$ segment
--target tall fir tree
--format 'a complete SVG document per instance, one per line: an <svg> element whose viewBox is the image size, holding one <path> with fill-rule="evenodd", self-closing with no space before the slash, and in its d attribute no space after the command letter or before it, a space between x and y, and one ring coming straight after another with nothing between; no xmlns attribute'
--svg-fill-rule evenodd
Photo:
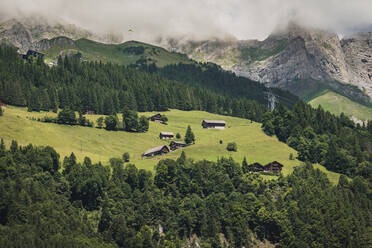
<svg viewBox="0 0 372 248"><path fill-rule="evenodd" d="M186 143L187 144L191 144L195 143L195 136L191 129L190 124L187 128L186 134L185 135L185 139L184 139Z"/></svg>

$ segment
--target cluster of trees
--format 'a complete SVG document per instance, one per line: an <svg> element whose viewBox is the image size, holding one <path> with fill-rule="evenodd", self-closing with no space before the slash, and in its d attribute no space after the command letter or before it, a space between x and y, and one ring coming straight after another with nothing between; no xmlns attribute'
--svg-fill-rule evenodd
<svg viewBox="0 0 372 248"><path fill-rule="evenodd" d="M125 109L122 113L123 118L121 122L119 119L117 115L111 115L104 117L106 118L100 117L98 118L96 122L97 122L97 126L98 128L102 128L104 122L105 126L105 130L122 130L130 132L147 132L149 128L149 122L148 118L144 116L138 117L138 113L135 111L127 109Z"/></svg>
<svg viewBox="0 0 372 248"><path fill-rule="evenodd" d="M57 113L58 108L68 108L83 113L93 111L98 114L112 115L120 112L124 109L142 112L147 111L163 111L173 108L184 110L204 110L209 112L242 117L260 121L266 109L265 105L259 103L256 99L264 99L264 94L267 89L257 83L253 84L246 84L247 92L255 92L261 97L254 97L250 94L245 95L231 94L225 95L222 91L218 92L201 84L195 85L185 84L181 79L177 81L167 78L160 73L151 73L132 68L117 65L94 62L82 62L76 57L69 57L59 58L57 66L50 67L44 64L41 59L35 60L21 60L14 48L2 45L0 49L0 100L9 104L20 106L28 106L29 111L53 110ZM234 74L226 74L224 82L237 80ZM208 77L214 74L209 72Z"/></svg>
<svg viewBox="0 0 372 248"><path fill-rule="evenodd" d="M330 170L352 176L358 175L372 178L372 155L371 151L372 143L372 121L369 121L367 125L362 125L356 124L343 114L338 117L323 110L321 106L316 109L302 102L298 102L292 111L283 106L279 106L275 111L266 113L263 119L263 130L270 135L276 135L278 139L286 143L298 151L298 158L303 161L309 161L313 163L321 163Z"/></svg>
<svg viewBox="0 0 372 248"><path fill-rule="evenodd" d="M79 113L79 117L77 119L76 116L75 111L67 107L57 113L59 114L56 118L48 116L46 116L43 118L39 118L38 121L40 121L50 123L54 123L70 125L78 125L82 126L93 127L93 122L92 122L85 117L82 113Z"/></svg>
<svg viewBox="0 0 372 248"><path fill-rule="evenodd" d="M0 247L7 247L153 247L182 247L195 234L198 238L200 247L250 247L253 239L265 239L284 247L370 247L372 240L371 182L359 176L350 181L341 175L338 185L333 186L324 174L309 164L296 168L292 175L271 181L264 181L257 175L247 172L237 163L231 159L222 158L216 162L189 160L184 153L176 160L165 159L159 162L155 168L154 175L149 171L138 169L132 164L123 165L123 159L111 158L109 166L104 166L100 163L93 163L89 158L85 158L83 163L79 163L73 154L63 159L63 166L59 161L59 155L50 147L37 147L30 145L21 148L13 141L8 151L2 141L0 147Z"/></svg>

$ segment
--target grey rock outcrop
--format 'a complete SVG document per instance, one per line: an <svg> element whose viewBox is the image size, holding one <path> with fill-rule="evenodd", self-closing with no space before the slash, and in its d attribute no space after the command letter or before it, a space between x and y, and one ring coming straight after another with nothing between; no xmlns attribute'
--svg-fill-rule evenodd
<svg viewBox="0 0 372 248"><path fill-rule="evenodd" d="M316 83L320 87L332 89L350 98L366 104L372 104L372 35L369 33L341 39L335 33L303 27L291 23L283 30L275 32L263 41L243 41L231 40L227 42L213 40L207 41L193 42L192 46L185 42L181 44L174 42L169 47L180 52L184 52L197 61L212 62L220 65L225 69L233 71L237 74L266 84L273 87L279 87L287 89L301 96L306 95L305 91L310 90L311 86ZM300 81L309 83L311 85L299 84Z"/></svg>

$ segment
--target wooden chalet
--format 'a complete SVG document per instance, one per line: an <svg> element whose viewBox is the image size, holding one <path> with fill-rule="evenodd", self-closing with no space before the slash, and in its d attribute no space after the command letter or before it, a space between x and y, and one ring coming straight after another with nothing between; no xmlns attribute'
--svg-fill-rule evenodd
<svg viewBox="0 0 372 248"><path fill-rule="evenodd" d="M7 108L7 104L0 102L0 107L3 107L1 108L6 109Z"/></svg>
<svg viewBox="0 0 372 248"><path fill-rule="evenodd" d="M179 148L186 147L187 145L187 144L182 142L172 141L169 146L170 146L170 150L173 151L178 149Z"/></svg>
<svg viewBox="0 0 372 248"><path fill-rule="evenodd" d="M158 114L156 114L148 118L150 121L159 122L163 123L162 122L162 119L161 121L162 116L159 112Z"/></svg>
<svg viewBox="0 0 372 248"><path fill-rule="evenodd" d="M264 166L264 171L271 172L281 172L281 171L283 167L284 166L280 163L276 161L272 161L274 162L269 163Z"/></svg>
<svg viewBox="0 0 372 248"><path fill-rule="evenodd" d="M165 145L161 145L163 146L158 146L150 149L148 150L143 154L142 153L142 157L150 157L158 155L162 155L168 153L170 151L168 147Z"/></svg>
<svg viewBox="0 0 372 248"><path fill-rule="evenodd" d="M264 166L257 162L254 163L249 165L249 167L248 167L250 171L255 172L259 172L264 171Z"/></svg>
<svg viewBox="0 0 372 248"><path fill-rule="evenodd" d="M174 137L174 136L173 132L160 132L160 136L159 134L160 139L173 139Z"/></svg>
<svg viewBox="0 0 372 248"><path fill-rule="evenodd" d="M226 125L226 122L222 120L203 120L202 124L203 128L210 129L214 128L215 129L224 129Z"/></svg>

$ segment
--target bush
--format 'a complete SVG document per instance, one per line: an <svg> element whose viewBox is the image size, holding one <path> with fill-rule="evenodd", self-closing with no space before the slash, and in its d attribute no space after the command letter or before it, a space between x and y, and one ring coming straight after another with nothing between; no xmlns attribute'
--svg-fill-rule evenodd
<svg viewBox="0 0 372 248"><path fill-rule="evenodd" d="M226 148L228 151L232 151L236 152L237 150L237 144L235 142L231 142L230 144L229 142Z"/></svg>
<svg viewBox="0 0 372 248"><path fill-rule="evenodd" d="M123 161L125 162L129 162L130 160L130 154L127 152L125 152L122 157Z"/></svg>
<svg viewBox="0 0 372 248"><path fill-rule="evenodd" d="M181 139L181 137L180 133L177 133L176 136L177 139Z"/></svg>
<svg viewBox="0 0 372 248"><path fill-rule="evenodd" d="M219 144L223 144L223 141L221 140L220 139Z"/></svg>

